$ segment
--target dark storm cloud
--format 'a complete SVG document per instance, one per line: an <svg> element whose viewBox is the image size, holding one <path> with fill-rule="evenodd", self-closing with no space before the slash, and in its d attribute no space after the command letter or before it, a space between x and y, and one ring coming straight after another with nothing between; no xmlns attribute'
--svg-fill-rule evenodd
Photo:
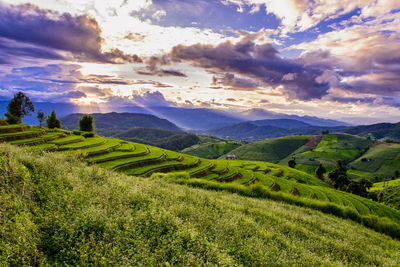
<svg viewBox="0 0 400 267"><path fill-rule="evenodd" d="M27 52L32 57L37 56L41 58L45 57L53 59L61 59L62 57L57 58L58 53L53 50L69 52L71 57L77 60L95 62L109 63L142 62L139 56L126 54L118 49L112 49L106 52L101 51L103 40L101 36L101 30L96 20L86 15L78 16L73 16L67 13L62 14L48 10L44 10L30 4L15 6L6 6L0 3L0 37L16 41L22 44L31 45L49 49L48 54L44 53L44 50L32 49L29 52L29 47L20 47L19 50L15 51L14 55L22 54L25 57Z"/></svg>
<svg viewBox="0 0 400 267"><path fill-rule="evenodd" d="M168 70L159 69L156 69L152 70L142 70L136 71L136 73L142 75L155 76L155 75L160 77L167 76L183 77L187 77L187 75L177 70L168 69Z"/></svg>
<svg viewBox="0 0 400 267"><path fill-rule="evenodd" d="M285 91L290 98L295 98L305 100L309 100L322 97L327 94L329 87L329 83L325 82L318 82L317 79L324 71L322 70L308 66L307 67L295 61L286 59L279 57L278 52L271 44L267 44L257 45L246 37L240 42L234 44L228 41L215 46L211 45L199 44L189 46L179 45L174 47L171 52L164 57L159 59L158 64L170 64L170 62L178 62L187 61L194 65L208 70L215 73L230 73L228 76L218 79L215 83L234 85L245 88L256 88L258 84L276 86L283 85ZM151 63L150 67L157 64L154 58ZM246 79L240 78L236 78L234 74L238 74Z"/></svg>

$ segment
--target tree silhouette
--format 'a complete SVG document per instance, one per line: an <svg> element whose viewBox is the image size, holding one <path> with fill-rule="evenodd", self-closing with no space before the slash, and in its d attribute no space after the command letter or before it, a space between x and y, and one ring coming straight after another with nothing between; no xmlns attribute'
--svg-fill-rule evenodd
<svg viewBox="0 0 400 267"><path fill-rule="evenodd" d="M322 164L319 164L318 168L316 169L315 173L317 177L317 178L322 179L323 179L323 175L327 172L325 168Z"/></svg>
<svg viewBox="0 0 400 267"><path fill-rule="evenodd" d="M292 159L288 161L288 166L292 168L293 168L297 165L296 164L295 158L292 158Z"/></svg>
<svg viewBox="0 0 400 267"><path fill-rule="evenodd" d="M347 170L342 161L340 160L339 159L336 163L336 169L335 169L328 174L329 179L332 181L333 185L336 189L344 190L347 188L345 188L350 182L347 176Z"/></svg>
<svg viewBox="0 0 400 267"><path fill-rule="evenodd" d="M46 122L48 128L51 129L57 128L61 128L61 121L57 118L55 110L52 110L51 115L47 117Z"/></svg>
<svg viewBox="0 0 400 267"><path fill-rule="evenodd" d="M46 118L45 119L45 114L41 108L37 113L37 118L39 122L40 127L42 127L42 123L44 122Z"/></svg>
<svg viewBox="0 0 400 267"><path fill-rule="evenodd" d="M17 124L22 122L22 118L26 116L27 116L31 115L29 114L35 111L34 106L29 97L24 94L25 93L19 92L18 93L14 95L14 97L9 103L7 107L7 112L4 114L7 118L7 122L10 124Z"/></svg>
<svg viewBox="0 0 400 267"><path fill-rule="evenodd" d="M93 116L86 114L84 114L79 120L79 130L83 131L92 132L94 131L94 120Z"/></svg>

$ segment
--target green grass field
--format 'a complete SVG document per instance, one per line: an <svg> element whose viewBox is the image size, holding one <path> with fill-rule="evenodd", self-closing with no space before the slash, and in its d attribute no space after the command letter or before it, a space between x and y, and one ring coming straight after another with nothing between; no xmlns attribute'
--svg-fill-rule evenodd
<svg viewBox="0 0 400 267"><path fill-rule="evenodd" d="M64 151L73 150L79 152L78 157L83 158L89 163L96 163L101 167L118 171L135 176L142 176L146 177L157 172L169 173L178 171L186 173L187 179L172 179L171 182L208 189L230 191L247 196L267 198L275 198L294 205L303 206L363 223L378 231L396 236L396 230L400 223L400 212L375 202L346 193L334 190L329 185L310 174L285 166L267 162L243 160L209 160L137 143L127 142L111 138L97 137L84 138L83 136L71 135L64 137L60 136L56 139L37 146L42 149L49 149L55 151ZM292 136L262 143L259 147L280 159L287 157L290 150L297 150L312 137L308 136ZM363 149L364 145L361 141L365 139L346 135L331 135L314 149L331 149L335 147L342 150L359 148ZM382 226L386 220L392 223L390 227ZM284 143L288 146L286 150L278 150ZM338 140L346 140L347 144L338 144ZM371 218L376 218L377 223L373 223ZM70 132L61 131L64 136ZM54 133L58 131L51 131L46 134Z"/></svg>
<svg viewBox="0 0 400 267"><path fill-rule="evenodd" d="M88 166L71 152L59 153L48 153L36 150L1 144L0 169L5 174L0 176L0 206L2 218L0 222L0 265L5 266L165 266L378 266L400 266L400 241L379 233L351 220L346 220L305 207L300 207L283 202L244 196L224 191L219 192L188 187L169 182L178 179L187 179L186 175L169 173L144 179L110 171L98 166ZM251 192L261 194L260 188L253 185ZM224 187L230 184L213 183Z"/></svg>

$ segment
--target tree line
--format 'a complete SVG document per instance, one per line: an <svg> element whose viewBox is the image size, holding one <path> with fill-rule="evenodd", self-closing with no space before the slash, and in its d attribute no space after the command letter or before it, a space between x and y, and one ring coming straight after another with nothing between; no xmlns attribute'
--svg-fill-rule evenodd
<svg viewBox="0 0 400 267"><path fill-rule="evenodd" d="M6 118L6 122L9 124L21 124L24 117L27 116L31 116L35 112L35 108L32 102L28 96L21 92L17 92L14 96L9 103L7 107L7 112L4 114ZM42 127L44 122L46 122L46 127L50 129L61 128L62 126L61 120L57 118L56 110L52 110L51 114L47 116L42 109L37 111L36 116L38 120L40 128ZM94 132L95 127L94 124L94 119L92 115L84 114L79 120L79 130L86 132Z"/></svg>

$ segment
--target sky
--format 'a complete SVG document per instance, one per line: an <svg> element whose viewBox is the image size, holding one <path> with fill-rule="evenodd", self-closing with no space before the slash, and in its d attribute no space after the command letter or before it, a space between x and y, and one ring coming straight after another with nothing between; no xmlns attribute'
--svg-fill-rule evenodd
<svg viewBox="0 0 400 267"><path fill-rule="evenodd" d="M115 0L111 1L89 0L0 0L0 100L10 99L18 90L25 93L35 102L74 103L83 107L95 106L105 112L113 111L124 105L151 106L170 106L232 110L237 111L256 108L287 114L308 115L340 120L356 124L400 121L400 0L312 0Z"/></svg>

